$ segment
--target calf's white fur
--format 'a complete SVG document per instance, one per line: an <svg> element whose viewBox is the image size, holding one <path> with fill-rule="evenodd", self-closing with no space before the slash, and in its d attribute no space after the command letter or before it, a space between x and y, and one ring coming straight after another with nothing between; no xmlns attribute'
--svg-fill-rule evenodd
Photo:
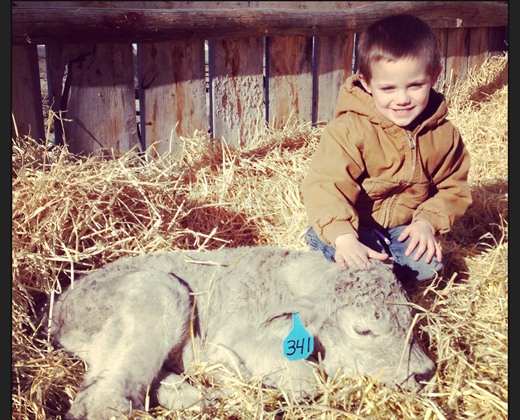
<svg viewBox="0 0 520 420"><path fill-rule="evenodd" d="M406 295L387 264L375 262L367 269L343 269L325 260L320 253L282 249L275 247L240 247L205 252L177 251L122 258L86 275L60 296L55 303L52 331L59 344L85 361L87 365L83 384L67 414L68 419L101 419L116 416L118 412L128 413L129 407L142 408L147 388L165 376L165 369L171 370L170 382L196 361L219 361L238 368L245 376L262 376L265 385L289 389L303 395L313 393L316 385L314 361L319 351L325 374L371 375L387 385L419 390L435 371L435 365L415 341L411 332L412 316ZM297 313L306 329L315 339L315 352L308 360L289 361L282 352L283 341L292 329L292 313ZM180 407L194 401L197 392L186 383L176 392L164 384L158 391L159 402L170 408Z"/></svg>

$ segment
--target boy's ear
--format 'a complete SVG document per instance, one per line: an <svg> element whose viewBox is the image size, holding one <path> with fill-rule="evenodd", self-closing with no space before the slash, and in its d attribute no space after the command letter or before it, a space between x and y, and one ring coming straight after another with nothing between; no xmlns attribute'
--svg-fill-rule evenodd
<svg viewBox="0 0 520 420"><path fill-rule="evenodd" d="M358 78L364 88L367 92L371 94L372 93L370 88L369 84L363 74L359 73L358 76Z"/></svg>
<svg viewBox="0 0 520 420"><path fill-rule="evenodd" d="M432 76L431 81L431 85L433 86L436 82L439 76L442 69L442 68L439 67Z"/></svg>

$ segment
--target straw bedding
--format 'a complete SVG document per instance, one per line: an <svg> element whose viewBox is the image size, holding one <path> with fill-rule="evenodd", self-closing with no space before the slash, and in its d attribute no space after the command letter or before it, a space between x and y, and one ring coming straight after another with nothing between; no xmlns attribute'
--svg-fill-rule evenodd
<svg viewBox="0 0 520 420"><path fill-rule="evenodd" d="M12 139L12 418L59 419L74 397L86 368L81 360L52 345L47 324L41 322L43 312L52 316L52 299L81 274L123 256L172 249L210 249L248 245L270 245L306 249L303 238L307 222L298 189L322 129L292 121L280 131L267 131L243 142L250 145L238 151L199 132L183 140L182 153L150 159L134 150L121 156L73 156L65 148L41 144L27 137ZM262 388L260 378L247 381L234 376L226 386L234 390L206 410L166 411L162 406L135 413L135 418L224 419L276 418L295 419L383 418L390 419L508 418L508 178L507 155L508 83L507 76L508 56L493 57L456 86L445 90L450 106L450 119L459 127L472 156L470 180L475 203L442 242L449 263L447 272L431 284L409 290L416 312L416 328L439 367L433 382L419 395L387 389L372 378L338 376L323 382L317 374L319 391L313 400L297 401L284 392ZM225 364L203 365L185 379L204 392L212 383L212 373L226 368Z"/></svg>

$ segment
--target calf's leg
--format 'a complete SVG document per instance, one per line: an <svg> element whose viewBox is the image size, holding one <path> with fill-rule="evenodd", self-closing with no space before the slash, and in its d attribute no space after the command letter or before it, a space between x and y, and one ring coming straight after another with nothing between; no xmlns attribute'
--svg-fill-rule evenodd
<svg viewBox="0 0 520 420"><path fill-rule="evenodd" d="M68 419L99 419L115 417L129 414L133 408L142 408L147 388L161 369L164 362L171 354L172 349L181 349L187 338L187 331L191 312L188 291L177 279L166 273L150 270L136 272L123 275L117 280L125 284L124 292L112 297L116 302L113 313L107 319L101 330L93 335L85 354L87 365L84 382L67 414ZM82 356L80 351L77 356Z"/></svg>

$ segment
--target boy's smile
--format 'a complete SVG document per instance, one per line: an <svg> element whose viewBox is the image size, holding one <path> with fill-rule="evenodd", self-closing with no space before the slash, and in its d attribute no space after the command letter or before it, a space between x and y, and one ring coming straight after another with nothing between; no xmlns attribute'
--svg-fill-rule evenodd
<svg viewBox="0 0 520 420"><path fill-rule="evenodd" d="M436 79L428 74L427 67L423 61L413 58L408 58L395 61L382 60L372 64L372 78L368 84L362 74L359 78L364 87L373 97L376 108L380 114L400 127L405 127L410 125L422 112L426 108L429 98L430 91Z"/></svg>

